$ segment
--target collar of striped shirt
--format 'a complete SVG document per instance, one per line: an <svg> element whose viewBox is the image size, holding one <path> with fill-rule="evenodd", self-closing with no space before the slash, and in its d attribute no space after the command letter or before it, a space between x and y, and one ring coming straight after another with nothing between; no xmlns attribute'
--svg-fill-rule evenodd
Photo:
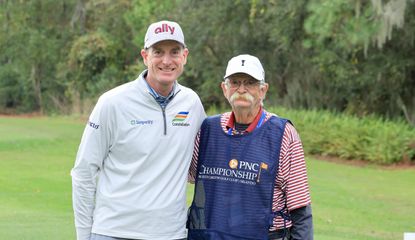
<svg viewBox="0 0 415 240"><path fill-rule="evenodd" d="M231 127L233 129L232 133L235 134L242 134L252 132L256 127L261 117L262 113L262 106L259 110L257 115L253 121L254 122L251 122L245 131L241 132L237 132L235 128L235 115L233 111L232 112L226 124L226 128L228 131Z"/></svg>
<svg viewBox="0 0 415 240"><path fill-rule="evenodd" d="M171 100L173 98L177 83L175 81L172 89L168 95L166 97L159 94L149 85L145 78L147 74L147 72L143 74L143 78L147 86L150 93L161 107L165 108L167 105Z"/></svg>

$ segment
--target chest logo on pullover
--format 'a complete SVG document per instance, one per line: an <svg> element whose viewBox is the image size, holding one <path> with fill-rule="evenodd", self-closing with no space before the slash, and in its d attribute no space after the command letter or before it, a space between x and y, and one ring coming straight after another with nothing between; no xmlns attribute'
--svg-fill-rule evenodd
<svg viewBox="0 0 415 240"><path fill-rule="evenodd" d="M172 125L175 126L190 126L190 124L186 122L186 120L189 114L189 112L184 111L180 111L180 112L176 114L172 121Z"/></svg>
<svg viewBox="0 0 415 240"><path fill-rule="evenodd" d="M153 120L144 120L132 119L131 121L130 119L130 124L134 126L135 125L151 125L153 124Z"/></svg>

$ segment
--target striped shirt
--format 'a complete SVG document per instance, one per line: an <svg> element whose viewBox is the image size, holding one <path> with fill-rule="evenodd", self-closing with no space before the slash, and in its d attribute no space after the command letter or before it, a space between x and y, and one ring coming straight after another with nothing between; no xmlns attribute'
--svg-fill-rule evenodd
<svg viewBox="0 0 415 240"><path fill-rule="evenodd" d="M169 96L163 96L158 93L148 84L147 80L145 80L145 82L147 86L150 93L156 101L162 108L163 109L165 109L168 103L173 99L177 82L175 82L172 89L168 95ZM144 79L147 75L147 72L145 70L144 75Z"/></svg>
<svg viewBox="0 0 415 240"><path fill-rule="evenodd" d="M305 160L301 140L295 128L289 123L287 123L284 131L279 160L279 168L273 195L273 211L275 211L283 209L286 203L289 211L306 206L311 203L308 182ZM195 147L189 173L189 182L194 183L196 175L198 151L199 151L199 134L196 139ZM228 112L221 115L221 125L223 130L227 133L234 124L234 115L232 112ZM255 130L262 113L261 109L256 118L244 132L237 132L234 128L231 134L243 134ZM273 226L269 230L273 231L284 228L284 220L279 216L274 218ZM264 123L274 114L267 112L264 109L265 115ZM285 223L285 227L290 227L292 224L290 220Z"/></svg>

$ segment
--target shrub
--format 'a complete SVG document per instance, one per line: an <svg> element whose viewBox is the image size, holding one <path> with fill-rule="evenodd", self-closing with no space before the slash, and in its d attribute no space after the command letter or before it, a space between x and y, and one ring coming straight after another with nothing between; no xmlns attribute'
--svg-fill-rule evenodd
<svg viewBox="0 0 415 240"><path fill-rule="evenodd" d="M403 121L392 121L373 116L370 116L361 118L344 114L336 113L320 110L290 110L283 108L270 107L268 110L292 121L299 133L303 143L306 154L319 154L329 156L334 156L346 159L357 159L380 164L391 164L406 161L415 161L415 129Z"/></svg>

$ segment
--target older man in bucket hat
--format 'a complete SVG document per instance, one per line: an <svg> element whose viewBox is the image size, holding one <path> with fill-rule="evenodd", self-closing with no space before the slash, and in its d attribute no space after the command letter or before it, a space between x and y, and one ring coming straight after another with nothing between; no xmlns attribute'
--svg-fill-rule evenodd
<svg viewBox="0 0 415 240"><path fill-rule="evenodd" d="M265 73L259 58L245 54L232 58L228 63L224 80L221 85L224 95L232 106L232 111L208 118L203 122L189 173L189 180L195 183L195 196L189 211L188 226L188 239L194 240L205 239L239 240L270 239L295 239L308 240L313 239L313 229L309 190L305 163L301 141L293 125L287 120L279 117L263 109L263 100L269 87L265 80Z"/></svg>
<svg viewBox="0 0 415 240"><path fill-rule="evenodd" d="M186 230L185 226L187 214L186 197L187 174L194 146L194 140L202 122L206 116L200 100L195 92L179 84L177 80L182 73L188 54L182 30L178 23L167 21L160 21L150 25L145 36L144 47L141 51L142 60L147 67L137 79L108 91L101 96L90 116L81 141L77 155L75 165L71 172L73 187L73 204L75 215L75 224L78 240L108 240L141 239L163 240L186 239Z"/></svg>

